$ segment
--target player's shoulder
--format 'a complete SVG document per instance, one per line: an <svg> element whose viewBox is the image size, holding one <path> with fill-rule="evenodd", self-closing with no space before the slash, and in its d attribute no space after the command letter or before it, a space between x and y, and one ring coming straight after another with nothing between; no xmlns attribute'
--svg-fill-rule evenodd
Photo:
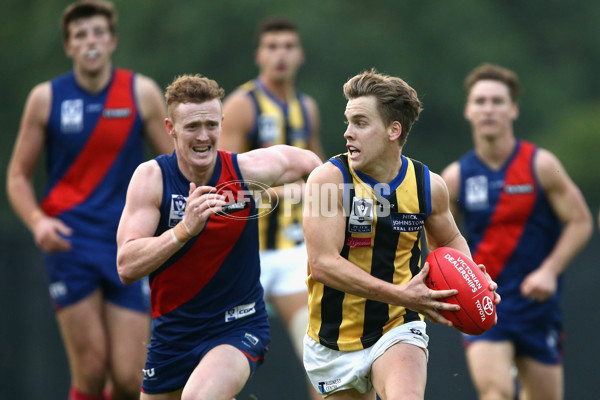
<svg viewBox="0 0 600 400"><path fill-rule="evenodd" d="M460 164L458 161L454 161L443 169L440 174L442 178L446 183L447 185L458 186L460 179Z"/></svg>
<svg viewBox="0 0 600 400"><path fill-rule="evenodd" d="M161 89L154 79L148 76L136 72L134 75L134 85L139 94L157 93L161 94Z"/></svg>
<svg viewBox="0 0 600 400"><path fill-rule="evenodd" d="M344 175L346 172L342 170L339 165L333 163L329 161L320 165L313 170L308 178L308 182L317 184L330 183L344 183Z"/></svg>
<svg viewBox="0 0 600 400"><path fill-rule="evenodd" d="M139 164L134 173L133 178L134 179L144 182L149 182L154 183L157 181L162 181L162 170L159 164L156 159L152 159Z"/></svg>

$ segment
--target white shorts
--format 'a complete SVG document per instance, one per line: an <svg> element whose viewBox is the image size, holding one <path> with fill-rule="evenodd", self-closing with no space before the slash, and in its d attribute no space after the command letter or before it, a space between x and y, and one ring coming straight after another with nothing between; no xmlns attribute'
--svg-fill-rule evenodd
<svg viewBox="0 0 600 400"><path fill-rule="evenodd" d="M375 360L392 346L398 343L412 344L423 349L428 357L428 338L425 321L414 321L395 328L385 334L372 346L366 349L348 352L332 350L322 345L306 334L304 341L304 365L309 378L314 388L326 397L331 394L342 390L354 389L361 393L366 393L372 389L371 374L371 367Z"/></svg>
<svg viewBox="0 0 600 400"><path fill-rule="evenodd" d="M303 243L295 247L278 250L269 250L261 251L260 255L261 267L261 275L260 280L264 290L264 295L267 300L271 297L283 296L307 291L306 281L307 275L307 260L306 245Z"/></svg>

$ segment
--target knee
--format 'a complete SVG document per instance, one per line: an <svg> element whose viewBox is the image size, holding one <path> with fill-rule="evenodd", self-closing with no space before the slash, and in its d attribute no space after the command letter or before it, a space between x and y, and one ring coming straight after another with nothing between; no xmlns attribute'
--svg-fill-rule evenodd
<svg viewBox="0 0 600 400"><path fill-rule="evenodd" d="M112 400L130 400L139 399L143 376L141 370L137 370L126 373L121 372L111 378L112 384Z"/></svg>
<svg viewBox="0 0 600 400"><path fill-rule="evenodd" d="M77 360L71 366L73 378L76 383L77 387L81 388L84 392L89 392L94 393L102 390L105 381L107 370L107 361L105 355L93 352L85 352L79 356Z"/></svg>

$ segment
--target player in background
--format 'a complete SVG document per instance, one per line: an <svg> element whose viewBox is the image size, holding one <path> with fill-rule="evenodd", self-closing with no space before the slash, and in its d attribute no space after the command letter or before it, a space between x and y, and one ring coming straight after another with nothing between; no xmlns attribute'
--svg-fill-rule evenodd
<svg viewBox="0 0 600 400"><path fill-rule="evenodd" d="M172 145L163 125L166 110L160 89L151 78L112 66L111 57L117 43L116 30L117 14L112 3L100 1L79 1L68 6L61 17L65 54L72 59L73 68L70 72L35 86L28 96L12 156L8 166L7 189L9 200L15 212L32 233L36 244L43 251L49 280L49 289L56 311L56 316L67 354L72 378L69 400L101 399L107 378L111 381L113 399L134 399L139 395L149 324L147 289L140 283L126 288L120 281L116 267L116 232L130 176L143 158L143 135L147 135L158 153L171 152ZM48 179L42 202L37 202L33 183L34 171L41 153L46 150Z"/></svg>
<svg viewBox="0 0 600 400"><path fill-rule="evenodd" d="M239 152L281 144L286 144L313 151L323 159L323 153L319 136L320 117L318 107L313 98L296 90L295 81L298 70L305 61L299 34L295 25L288 20L278 17L271 17L261 22L258 32L258 45L255 55L255 61L259 69L258 77L242 85L225 100L223 132L220 144L221 149ZM295 191L276 190L280 202L276 211L259 220L261 253L261 282L265 291L265 298L273 305L286 327L290 338L300 359L302 358L302 342L307 327L306 252L302 229L301 187L297 184ZM314 391L311 395L314 400L322 397Z"/></svg>
<svg viewBox="0 0 600 400"><path fill-rule="evenodd" d="M166 89L168 115L166 126L175 143L175 152L141 164L132 177L118 233L118 270L124 283L130 284L150 274L153 321L152 337L145 368L141 399L194 399L231 400L243 387L257 366L262 363L269 340L269 326L260 279L258 231L258 211L254 197L267 187L304 179L321 161L314 153L291 146L275 146L239 154L217 150L223 118L221 99L224 92L215 81L205 77L184 75L178 78Z"/></svg>
<svg viewBox="0 0 600 400"><path fill-rule="evenodd" d="M460 159L447 167L442 174L448 186L453 214L464 221L465 233L475 261L485 265L489 274L498 284L502 302L497 306L498 324L480 336L465 336L466 356L472 379L481 400L515 399L515 386L511 372L512 365L516 365L522 398L529 400L558 400L563 398L563 376L562 357L563 335L560 302L562 273L587 242L592 232L591 214L580 191L567 174L555 155L530 143L515 137L513 125L519 114L518 102L519 82L515 72L496 65L483 64L472 71L465 80L467 95L464 116L471 125L474 148Z"/></svg>
<svg viewBox="0 0 600 400"><path fill-rule="evenodd" d="M421 238L425 235L430 250L444 246L453 247L469 255L469 249L458 229L448 207L448 192L440 176L429 171L427 166L402 154L410 130L422 110L416 91L400 78L383 75L372 70L351 78L344 86L344 94L348 100L345 113L348 126L344 134L349 152L335 157L312 172L306 185L304 226L309 262L309 327L304 343L304 364L313 385L328 398L375 400L377 394L384 399L424 399L427 375L428 339L424 318L451 325L437 310L458 310L459 306L443 302L443 298L456 294L456 290L431 290L423 282L430 268L428 262L421 268ZM490 281L490 288L495 291L495 284Z"/></svg>

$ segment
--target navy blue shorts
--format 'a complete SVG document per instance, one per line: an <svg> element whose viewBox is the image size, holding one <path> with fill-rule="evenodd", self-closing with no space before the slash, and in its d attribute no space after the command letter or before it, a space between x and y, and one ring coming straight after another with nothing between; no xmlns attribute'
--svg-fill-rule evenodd
<svg viewBox="0 0 600 400"><path fill-rule="evenodd" d="M73 240L71 252L46 253L44 257L49 280L49 290L56 310L74 304L83 299L99 288L101 289L105 300L122 307L136 311L148 312L150 308L150 291L146 278L127 286L121 282L117 272L116 259L117 248L116 243L96 242Z"/></svg>
<svg viewBox="0 0 600 400"><path fill-rule="evenodd" d="M462 334L466 346L471 343L481 340L496 341L508 341L514 344L516 357L528 357L545 364L557 365L562 363L564 339L564 335L561 322L556 321L546 321L548 322L533 325L528 327L521 325L516 325L498 324L494 326L489 330L480 335L474 336Z"/></svg>
<svg viewBox="0 0 600 400"><path fill-rule="evenodd" d="M148 353L145 367L143 371L144 375L142 386L142 392L149 394L167 393L183 388L194 370L206 354L212 349L220 345L229 344L240 350L247 357L252 375L263 362L270 342L269 329L268 324L259 327L247 326L241 326L224 334L218 335L205 340L195 347L187 350L171 346L167 343L159 343L153 340L148 347Z"/></svg>

